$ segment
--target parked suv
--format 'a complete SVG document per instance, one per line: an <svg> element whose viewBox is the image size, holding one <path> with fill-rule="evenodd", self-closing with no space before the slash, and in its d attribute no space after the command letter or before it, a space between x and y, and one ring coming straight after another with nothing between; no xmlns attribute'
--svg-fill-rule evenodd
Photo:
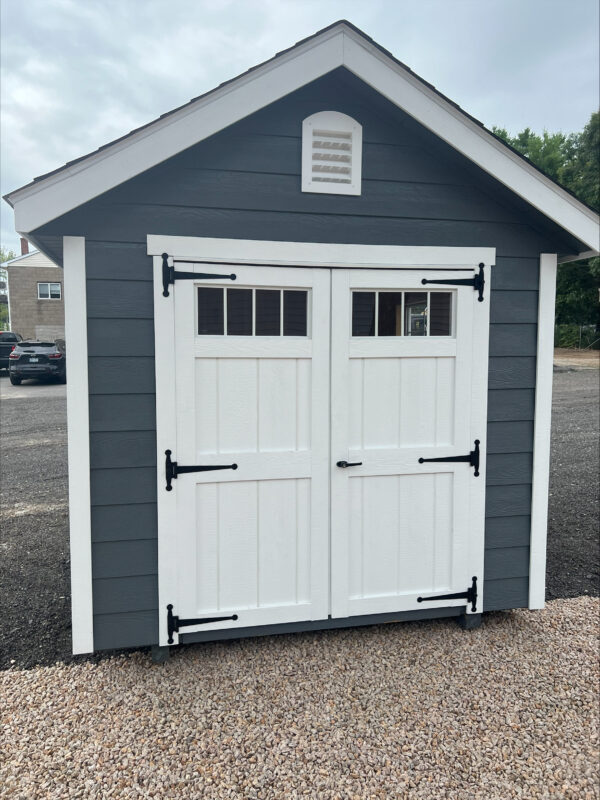
<svg viewBox="0 0 600 800"><path fill-rule="evenodd" d="M48 377L57 378L61 383L66 383L66 351L64 339L54 342L28 341L19 341L9 355L9 375L11 384L19 385L24 378L37 378Z"/></svg>
<svg viewBox="0 0 600 800"><path fill-rule="evenodd" d="M10 353L19 342L22 341L22 337L16 333L8 331L0 331L0 369L8 369L9 365L9 357Z"/></svg>

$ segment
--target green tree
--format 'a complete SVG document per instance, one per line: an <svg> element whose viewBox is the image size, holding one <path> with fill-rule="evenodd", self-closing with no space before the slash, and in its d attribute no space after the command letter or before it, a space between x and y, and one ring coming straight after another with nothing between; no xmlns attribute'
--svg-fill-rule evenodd
<svg viewBox="0 0 600 800"><path fill-rule="evenodd" d="M16 257L15 252L11 250L7 250L4 246L0 246L0 263L3 263Z"/></svg>
<svg viewBox="0 0 600 800"><path fill-rule="evenodd" d="M549 134L546 130L541 136L527 128L513 137L504 128L494 127L493 132L520 153L527 157L550 177L560 183L582 201L596 210L600 209L600 114L594 111L583 131L566 135L562 133ZM600 285L600 257L559 265L557 278L556 323L560 325L596 325L600 330L600 307L598 301L598 292Z"/></svg>

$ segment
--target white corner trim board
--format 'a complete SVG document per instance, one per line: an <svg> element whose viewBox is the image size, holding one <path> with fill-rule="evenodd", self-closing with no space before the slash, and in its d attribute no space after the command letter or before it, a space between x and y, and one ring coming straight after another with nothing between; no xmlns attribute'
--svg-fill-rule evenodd
<svg viewBox="0 0 600 800"><path fill-rule="evenodd" d="M539 609L544 607L545 599L545 584L550 448L554 335L554 323L557 259L556 254L541 254L538 311L538 336L537 349L532 495L530 555L529 609Z"/></svg>
<svg viewBox="0 0 600 800"><path fill-rule="evenodd" d="M87 317L85 251L85 238L65 236L63 240L64 256L65 336L68 348L68 374L67 387L69 510L72 608L72 645L74 654L93 652L93 610L92 589L89 424L87 344Z"/></svg>
<svg viewBox="0 0 600 800"><path fill-rule="evenodd" d="M164 235L147 235L147 255L158 256L165 252L173 259L195 259L217 263L265 265L279 265L315 267L366 268L456 267L477 268L480 263L490 267L495 264L495 248L473 247L447 247L337 244L172 236Z"/></svg>
<svg viewBox="0 0 600 800"><path fill-rule="evenodd" d="M481 126L345 22L340 22L180 109L52 174L7 195L7 200L15 208L15 227L24 236L35 229L150 168L339 67L344 67L505 185L586 245L586 249L598 249L599 216L514 153Z"/></svg>

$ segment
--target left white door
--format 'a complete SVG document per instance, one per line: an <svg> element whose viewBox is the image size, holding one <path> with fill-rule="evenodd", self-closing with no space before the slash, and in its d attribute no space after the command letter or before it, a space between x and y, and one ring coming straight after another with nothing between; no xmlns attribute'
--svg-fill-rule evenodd
<svg viewBox="0 0 600 800"><path fill-rule="evenodd" d="M155 259L155 291L156 337L157 379L163 384L157 388L160 643L178 642L178 631L168 631L167 606L178 620L200 620L180 628L180 633L327 618L329 601L329 347L330 279L328 270L240 266L175 264L175 268L196 273L236 273L236 280L178 279L163 298L160 259ZM236 468L179 473L166 491L165 470L167 449L179 469L183 466L225 467L235 464ZM206 618L225 618L205 624Z"/></svg>

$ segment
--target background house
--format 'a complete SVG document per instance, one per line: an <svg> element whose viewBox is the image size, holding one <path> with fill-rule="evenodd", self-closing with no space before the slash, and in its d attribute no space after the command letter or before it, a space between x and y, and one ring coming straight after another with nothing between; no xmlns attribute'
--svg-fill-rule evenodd
<svg viewBox="0 0 600 800"><path fill-rule="evenodd" d="M65 337L63 283L63 270L45 255L39 251L29 252L27 240L21 238L22 255L4 263L8 278L8 288L10 323L11 329L26 338L33 338L41 340L52 340Z"/></svg>

